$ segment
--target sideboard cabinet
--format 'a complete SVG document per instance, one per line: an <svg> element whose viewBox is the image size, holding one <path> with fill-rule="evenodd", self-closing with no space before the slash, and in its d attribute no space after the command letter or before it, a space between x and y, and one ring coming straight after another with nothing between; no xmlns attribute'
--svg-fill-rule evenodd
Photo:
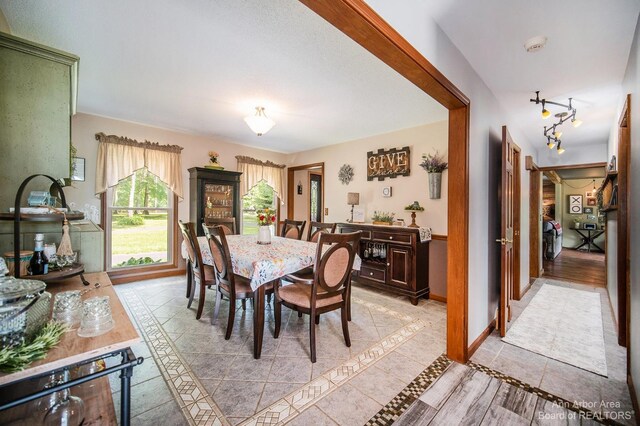
<svg viewBox="0 0 640 426"><path fill-rule="evenodd" d="M362 231L358 253L362 261L361 269L355 278L360 284L373 286L397 294L408 296L412 304L416 305L419 297L428 298L429 292L429 241L421 242L419 230L415 228L366 224L340 223L337 232L344 233Z"/></svg>

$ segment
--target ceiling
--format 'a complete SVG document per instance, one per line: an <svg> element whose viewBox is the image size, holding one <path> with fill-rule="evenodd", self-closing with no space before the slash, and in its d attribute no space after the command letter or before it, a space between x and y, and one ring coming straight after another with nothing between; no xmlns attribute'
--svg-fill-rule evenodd
<svg viewBox="0 0 640 426"><path fill-rule="evenodd" d="M428 7L419 0L414 0L415 5L430 14L465 57L495 95L503 108L528 140L535 146L544 147L543 126L554 122L552 117L545 121L541 117L541 106L530 103L529 99L535 97L534 91L540 90L542 97L566 104L568 97L573 97L578 117L585 123L578 128L573 128L568 121L563 127L562 146L567 149L592 144L606 144L621 97L621 84L626 67L640 7L640 2L633 0L604 1L598 0L563 0L515 1L493 0L472 1L464 0L430 0ZM534 53L527 53L523 46L526 40L536 35L545 35L548 39L546 48ZM562 108L549 106L551 113L562 112Z"/></svg>
<svg viewBox="0 0 640 426"><path fill-rule="evenodd" d="M605 167L589 167L591 168L569 169L560 169L554 170L563 180L584 179L591 179L604 178L606 174Z"/></svg>
<svg viewBox="0 0 640 426"><path fill-rule="evenodd" d="M238 143L283 152L296 152L447 119L447 111L427 95L296 0L191 0L178 2L151 0L127 1L0 0L0 8L6 17L14 35L76 54L81 57L78 111L202 135L221 137ZM265 106L267 115L278 124L261 138L252 133L243 121L258 105Z"/></svg>

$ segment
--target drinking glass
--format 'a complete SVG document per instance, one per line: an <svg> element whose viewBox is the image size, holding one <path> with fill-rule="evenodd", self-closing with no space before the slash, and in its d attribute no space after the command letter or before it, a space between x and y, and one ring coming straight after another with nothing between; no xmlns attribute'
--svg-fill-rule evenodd
<svg viewBox="0 0 640 426"><path fill-rule="evenodd" d="M55 294L53 313L53 319L59 321L63 322L72 326L77 324L80 322L82 305L81 296L81 290L73 290L71 291L66 291Z"/></svg>
<svg viewBox="0 0 640 426"><path fill-rule="evenodd" d="M113 329L115 323L112 317L112 315L109 296L99 296L88 299L83 302L82 311L81 326L77 333L81 337L94 337L105 333Z"/></svg>

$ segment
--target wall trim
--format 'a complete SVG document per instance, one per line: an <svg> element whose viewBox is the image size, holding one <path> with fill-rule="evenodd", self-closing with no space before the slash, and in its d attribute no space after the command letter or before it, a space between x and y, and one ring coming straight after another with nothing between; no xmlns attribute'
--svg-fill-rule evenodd
<svg viewBox="0 0 640 426"><path fill-rule="evenodd" d="M493 331L496 327L496 318L494 318L488 326L483 331L474 341L468 348L468 353L469 359L476 351L486 339Z"/></svg>
<svg viewBox="0 0 640 426"><path fill-rule="evenodd" d="M150 271L141 271L138 269L137 271L107 272L113 285L128 283L144 280L169 277L171 276L186 275L186 268L180 268L172 267L167 269Z"/></svg>
<svg viewBox="0 0 640 426"><path fill-rule="evenodd" d="M431 293L429 293L429 299L432 300L444 303L447 303L447 299L446 296L441 296Z"/></svg>
<svg viewBox="0 0 640 426"><path fill-rule="evenodd" d="M447 241L448 240L448 236L446 235L436 234L432 234L431 240L443 241Z"/></svg>

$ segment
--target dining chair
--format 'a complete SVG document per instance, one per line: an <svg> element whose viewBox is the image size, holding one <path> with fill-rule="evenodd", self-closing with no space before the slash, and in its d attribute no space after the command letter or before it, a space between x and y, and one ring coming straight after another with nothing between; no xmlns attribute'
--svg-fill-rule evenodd
<svg viewBox="0 0 640 426"><path fill-rule="evenodd" d="M237 234L236 218L234 216L229 218L207 218L202 225L206 236L208 232L208 228L213 227L219 225L223 226L226 235L233 235Z"/></svg>
<svg viewBox="0 0 640 426"><path fill-rule="evenodd" d="M360 232L339 234L321 233L317 244L315 265L312 278L304 278L294 275L288 275L283 279L293 284L280 287L282 280L277 281L274 288L275 292L275 325L274 338L278 338L281 326L281 306L284 305L290 309L310 315L310 340L311 362L316 363L316 352L315 327L319 320L320 315L337 309L341 309L341 316L342 328L346 346L351 347L348 326L348 301L350 297L351 275L357 247L360 239Z"/></svg>
<svg viewBox="0 0 640 426"><path fill-rule="evenodd" d="M225 232L223 226L219 225L210 228L207 237L213 260L216 279L218 283L216 294L216 299L214 311L211 322L214 323L218 316L221 303L223 296L229 299L230 304L225 339L229 340L232 332L235 316L237 300L242 300L244 309L247 298L253 300L254 292L250 285L250 279L233 273L231 258ZM273 294L273 283L267 283L265 289L265 294Z"/></svg>
<svg viewBox="0 0 640 426"><path fill-rule="evenodd" d="M318 238L322 232L335 233L336 228L337 224L335 223L331 223L319 222L311 221L309 224L307 240L311 242L317 242Z"/></svg>
<svg viewBox="0 0 640 426"><path fill-rule="evenodd" d="M301 240L306 221L298 221L287 219L285 219L281 231L281 237L293 239Z"/></svg>
<svg viewBox="0 0 640 426"><path fill-rule="evenodd" d="M178 223L186 246L190 270L191 278L188 283L187 295L189 299L187 307L190 308L194 298L196 286L200 286L200 291L196 319L200 319L203 311L206 291L206 288L216 284L215 279L214 270L213 266L205 265L202 260L202 256L195 231L195 225L189 222L187 223L180 221Z"/></svg>

